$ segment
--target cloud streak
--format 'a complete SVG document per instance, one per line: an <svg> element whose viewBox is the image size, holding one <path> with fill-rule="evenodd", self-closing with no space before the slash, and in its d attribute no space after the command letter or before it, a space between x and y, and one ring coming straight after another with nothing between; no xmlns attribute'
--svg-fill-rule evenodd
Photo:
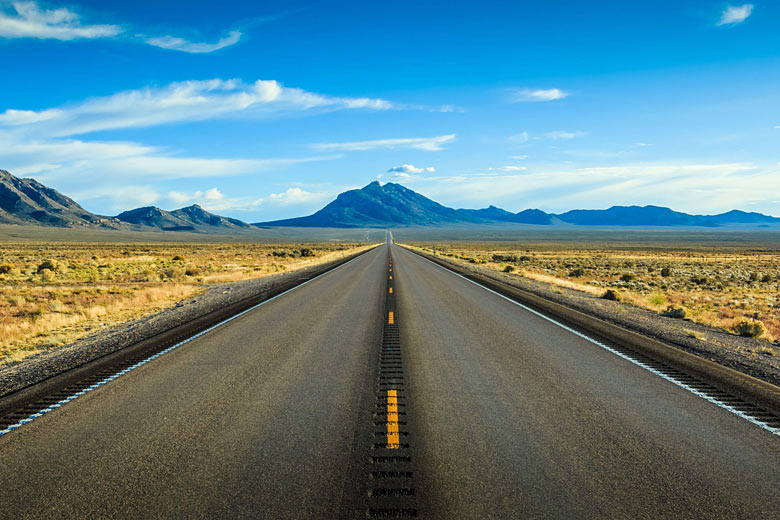
<svg viewBox="0 0 780 520"><path fill-rule="evenodd" d="M159 36L131 36L119 25L105 25L85 24L77 13L67 8L43 9L34 1L18 1L10 4L10 8L3 9L4 4L0 4L0 38L12 39L27 38L67 41L90 39L111 39L122 38L126 41L140 42L160 48L190 53L210 53L237 44L242 36L241 31L234 30L214 43L193 42L182 38L169 35Z"/></svg>
<svg viewBox="0 0 780 520"><path fill-rule="evenodd" d="M753 4L745 4L740 6L729 6L722 12L720 20L715 24L718 26L739 24L745 21L752 13L754 6Z"/></svg>
<svg viewBox="0 0 780 520"><path fill-rule="evenodd" d="M198 54L203 53L210 53L233 45L239 42L242 36L241 31L234 30L224 37L214 43L201 43L193 42L180 38L171 36L155 37L151 37L144 40L150 45L166 49Z"/></svg>
<svg viewBox="0 0 780 520"><path fill-rule="evenodd" d="M443 145L447 144L455 140L457 134L449 134L434 137L416 138L401 138L346 142L332 143L317 143L310 146L318 150L322 150L361 151L366 151L380 149L387 149L408 148L427 151L439 151L444 150Z"/></svg>
<svg viewBox="0 0 780 520"><path fill-rule="evenodd" d="M69 9L63 8L50 10L40 9L35 2L13 2L11 11L0 11L0 37L7 38L25 38L54 39L64 41L83 39L107 38L116 36L124 31L117 25L82 25L78 15Z"/></svg>
<svg viewBox="0 0 780 520"><path fill-rule="evenodd" d="M415 185L423 189L427 195L444 204L462 205L471 201L471 205L500 204L513 212L535 206L550 212L560 212L572 209L588 209L605 208L615 205L635 205L658 204L682 211L711 214L738 208L780 215L780 205L775 201L767 201L765 194L780 192L780 165L761 167L751 163L683 163L649 162L603 167L534 170L521 173L502 173L494 172L415 179ZM754 186L762 186L763 192L757 192Z"/></svg>
<svg viewBox="0 0 780 520"><path fill-rule="evenodd" d="M414 166L410 164L405 164L393 167L387 170L387 173L412 173L416 174L423 173L432 173L436 171L434 167L430 167L420 168Z"/></svg>
<svg viewBox="0 0 780 520"><path fill-rule="evenodd" d="M374 98L332 97L287 87L274 80L259 80L248 85L237 79L214 79L202 81L185 81L158 88L147 88L122 92L110 96L92 99L75 105L39 111L19 110L10 109L0 113L0 127L15 127L20 130L28 129L31 134L64 137L100 131L154 126L158 125L219 118L244 117L259 119L290 112L353 109L386 110L395 108L391 102Z"/></svg>
<svg viewBox="0 0 780 520"><path fill-rule="evenodd" d="M567 97L571 94L557 88L547 89L515 89L510 92L510 103L533 102L547 102L562 99Z"/></svg>

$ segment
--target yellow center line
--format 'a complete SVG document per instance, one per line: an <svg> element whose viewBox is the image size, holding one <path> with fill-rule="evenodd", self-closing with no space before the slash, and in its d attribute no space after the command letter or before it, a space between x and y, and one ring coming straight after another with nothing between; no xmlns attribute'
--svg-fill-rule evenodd
<svg viewBox="0 0 780 520"><path fill-rule="evenodd" d="M398 449L400 446L400 440L398 422L398 413L397 390L387 390L387 449Z"/></svg>
<svg viewBox="0 0 780 520"><path fill-rule="evenodd" d="M393 293L393 289L391 286L389 289L389 293L391 294Z"/></svg>
<svg viewBox="0 0 780 520"><path fill-rule="evenodd" d="M394 324L394 312L390 311L388 317L388 324Z"/></svg>

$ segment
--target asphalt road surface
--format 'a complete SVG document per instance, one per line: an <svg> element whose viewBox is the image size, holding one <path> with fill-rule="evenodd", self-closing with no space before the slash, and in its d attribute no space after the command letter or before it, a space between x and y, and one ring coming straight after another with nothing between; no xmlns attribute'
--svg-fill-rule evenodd
<svg viewBox="0 0 780 520"><path fill-rule="evenodd" d="M780 438L397 246L392 245L395 311L403 355L409 454L414 462L413 484L421 518L780 518ZM376 386L388 274L388 246L383 246L235 320L0 438L0 518L310 518L367 517L359 495L366 494L363 437L373 431L371 407Z"/></svg>

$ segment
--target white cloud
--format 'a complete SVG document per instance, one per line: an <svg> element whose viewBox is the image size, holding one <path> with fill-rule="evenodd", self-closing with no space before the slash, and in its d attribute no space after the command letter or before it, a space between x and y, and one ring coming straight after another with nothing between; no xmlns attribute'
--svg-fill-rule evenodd
<svg viewBox="0 0 780 520"><path fill-rule="evenodd" d="M56 170L48 175L83 178L93 175L99 178L110 172L112 176L147 177L166 179L230 176L265 171L294 164L333 159L337 156L319 156L299 158L273 158L249 159L182 157L160 148L129 142L93 142L77 140L31 141L16 140L11 136L0 132L0 163L5 164L12 170L22 170L37 166L39 172L50 169L40 165L58 166Z"/></svg>
<svg viewBox="0 0 780 520"><path fill-rule="evenodd" d="M321 143L313 144L312 148L323 150L364 151L382 149L409 148L428 151L440 151L444 149L442 145L449 143L455 140L456 134L449 134L440 136L424 138L400 138L350 142L332 143Z"/></svg>
<svg viewBox="0 0 780 520"><path fill-rule="evenodd" d="M175 203L184 205L187 204L199 203L201 204L222 201L225 197L218 188L214 187L205 192L198 190L191 194L175 191L170 191L168 194L168 198Z"/></svg>
<svg viewBox="0 0 780 520"><path fill-rule="evenodd" d="M515 172L519 171L523 171L527 170L527 167L516 166L512 165L510 165L506 166L498 167L497 170L502 171L511 171Z"/></svg>
<svg viewBox="0 0 780 520"><path fill-rule="evenodd" d="M718 26L727 25L735 25L744 22L752 13L754 6L753 4L746 4L739 6L729 6L722 12L720 20L717 23Z"/></svg>
<svg viewBox="0 0 780 520"><path fill-rule="evenodd" d="M553 131L545 134L544 133L544 137L554 140L567 140L583 136L588 134L582 131Z"/></svg>
<svg viewBox="0 0 780 520"><path fill-rule="evenodd" d="M578 208L605 208L615 205L660 205L687 212L709 214L738 209L759 211L780 216L780 203L766 199L766 193L780 192L780 164L763 167L750 163L635 163L616 166L536 171L513 174L487 173L429 178L418 178L417 185L429 196L446 205L465 205L502 204L515 211L531 207L539 207L552 212L560 212Z"/></svg>
<svg viewBox="0 0 780 520"><path fill-rule="evenodd" d="M53 39L65 41L87 39L115 38L126 33L119 25L84 25L78 14L66 8L50 9L42 9L35 1L19 1L10 4L11 9L3 9L4 2L0 2L0 38L22 38ZM157 47L190 53L210 53L238 43L242 36L241 31L233 30L216 42L212 43L193 42L182 38L168 35L156 37L152 36L125 36L125 41L138 41Z"/></svg>
<svg viewBox="0 0 780 520"><path fill-rule="evenodd" d="M510 92L510 103L529 102L547 102L562 99L567 97L571 94L557 88L547 89L515 89Z"/></svg>
<svg viewBox="0 0 780 520"><path fill-rule="evenodd" d="M296 204L309 201L318 195L303 190L297 187L289 188L285 191L280 193L273 193L269 195L269 199L274 201L281 202L288 204Z"/></svg>
<svg viewBox="0 0 780 520"><path fill-rule="evenodd" d="M7 38L30 38L66 40L103 38L116 36L122 32L121 27L114 25L82 25L77 14L66 8L48 10L39 8L35 2L12 2L13 12L0 10L0 37Z"/></svg>
<svg viewBox="0 0 780 520"><path fill-rule="evenodd" d="M170 50L180 51L190 53L210 53L238 43L242 36L242 32L234 30L224 37L214 43L199 43L193 42L177 37L170 36L154 37L147 38L145 41L150 45Z"/></svg>
<svg viewBox="0 0 780 520"><path fill-rule="evenodd" d="M436 171L433 167L418 168L413 165L409 164L404 164L402 165L393 167L387 170L388 173L416 173L414 174L423 173L432 173Z"/></svg>
<svg viewBox="0 0 780 520"><path fill-rule="evenodd" d="M581 131L559 131L551 131L541 135L532 136L526 131L509 136L507 140L513 143L522 144L526 143L532 140L536 141L544 139L559 140L567 140L587 135L587 132ZM515 156L515 158L520 158L524 159L528 156Z"/></svg>
<svg viewBox="0 0 780 520"><path fill-rule="evenodd" d="M528 158L528 155L513 155L512 158L518 160L524 160Z"/></svg>
<svg viewBox="0 0 780 520"><path fill-rule="evenodd" d="M383 99L365 98L331 97L284 86L273 80L260 80L248 85L236 79L214 79L201 81L184 81L157 88L147 88L122 92L110 96L91 99L72 106L36 111L10 109L0 114L0 126L28 129L34 134L60 137L114 129L152 126L181 122L233 117L264 118L285 113L318 110L364 109L383 110L394 108L392 103Z"/></svg>
<svg viewBox="0 0 780 520"><path fill-rule="evenodd" d="M525 143L529 141L530 137L527 131L523 131L523 132L510 136L506 139L512 142L519 143Z"/></svg>

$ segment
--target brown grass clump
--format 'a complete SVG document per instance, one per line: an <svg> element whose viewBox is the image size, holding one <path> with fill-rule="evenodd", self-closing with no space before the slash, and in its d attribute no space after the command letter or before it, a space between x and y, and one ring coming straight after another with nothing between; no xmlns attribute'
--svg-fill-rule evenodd
<svg viewBox="0 0 780 520"><path fill-rule="evenodd" d="M737 322L733 327L734 331L741 336L758 338L765 334L765 326L761 321L744 319Z"/></svg>
<svg viewBox="0 0 780 520"><path fill-rule="evenodd" d="M601 297L601 298L612 301L622 301L622 297L618 291L612 289L608 289Z"/></svg>
<svg viewBox="0 0 780 520"><path fill-rule="evenodd" d="M671 318L682 319L686 318L688 315L687 309L681 306L669 305L661 314L662 316Z"/></svg>

